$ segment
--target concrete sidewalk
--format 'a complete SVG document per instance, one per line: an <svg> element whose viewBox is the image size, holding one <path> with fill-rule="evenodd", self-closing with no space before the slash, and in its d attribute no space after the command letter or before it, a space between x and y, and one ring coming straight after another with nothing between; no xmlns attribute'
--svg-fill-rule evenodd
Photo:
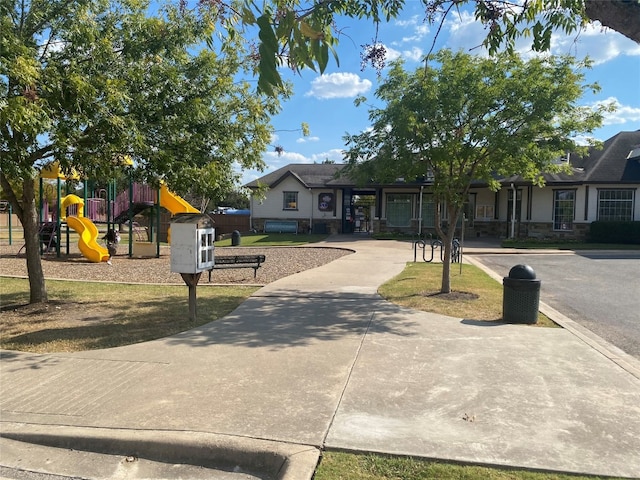
<svg viewBox="0 0 640 480"><path fill-rule="evenodd" d="M351 248L356 252L316 269L290 276L264 287L224 319L169 338L125 347L72 354L39 355L3 352L1 368L1 433L35 430L60 432L79 427L105 433L161 432L170 437L174 450L182 449L184 435L216 435L218 439L270 442L276 449L283 445L299 446L301 450L329 448L402 454L478 463L640 478L640 380L570 331L519 326L452 318L400 308L382 300L375 291L380 284L399 273L414 256L409 243L336 237L325 246ZM306 468L287 478L310 478L313 469Z"/></svg>

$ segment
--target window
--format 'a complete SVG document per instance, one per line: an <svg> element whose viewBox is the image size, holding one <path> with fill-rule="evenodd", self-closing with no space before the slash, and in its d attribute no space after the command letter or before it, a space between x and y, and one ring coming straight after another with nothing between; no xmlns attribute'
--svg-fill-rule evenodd
<svg viewBox="0 0 640 480"><path fill-rule="evenodd" d="M298 200L298 192L289 192L285 191L283 194L283 210L297 210Z"/></svg>
<svg viewBox="0 0 640 480"><path fill-rule="evenodd" d="M435 227L435 217L436 207L433 194L423 194L422 213L422 223L423 227Z"/></svg>
<svg viewBox="0 0 640 480"><path fill-rule="evenodd" d="M474 226L475 213L476 209L476 194L474 193L469 194L466 202L464 203L462 211L458 219L457 226L459 228L461 227L463 219L467 222L466 226Z"/></svg>
<svg viewBox="0 0 640 480"><path fill-rule="evenodd" d="M215 247L214 238L213 232L208 229L204 230L200 229L199 228L198 233L200 236L200 260L199 258L198 268L203 269L213 266L214 262L214 251Z"/></svg>
<svg viewBox="0 0 640 480"><path fill-rule="evenodd" d="M568 231L573 230L573 223L575 208L575 190L554 190L553 223L553 230Z"/></svg>
<svg viewBox="0 0 640 480"><path fill-rule="evenodd" d="M485 221L494 219L494 205L476 205L476 212L475 217L476 219Z"/></svg>
<svg viewBox="0 0 640 480"><path fill-rule="evenodd" d="M386 197L386 210L387 226L394 227L409 227L410 223L412 210L411 205L411 194L388 194Z"/></svg>
<svg viewBox="0 0 640 480"><path fill-rule="evenodd" d="M622 189L603 189L598 191L598 220L603 221L633 221L633 214L634 191L630 189L626 190Z"/></svg>

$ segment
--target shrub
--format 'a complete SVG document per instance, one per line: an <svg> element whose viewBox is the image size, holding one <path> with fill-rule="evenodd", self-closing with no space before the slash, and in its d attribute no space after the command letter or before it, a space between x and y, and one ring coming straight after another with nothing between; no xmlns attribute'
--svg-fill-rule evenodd
<svg viewBox="0 0 640 480"><path fill-rule="evenodd" d="M607 243L630 244L640 244L640 222L622 221L595 221L590 224L590 229L587 240L591 243Z"/></svg>

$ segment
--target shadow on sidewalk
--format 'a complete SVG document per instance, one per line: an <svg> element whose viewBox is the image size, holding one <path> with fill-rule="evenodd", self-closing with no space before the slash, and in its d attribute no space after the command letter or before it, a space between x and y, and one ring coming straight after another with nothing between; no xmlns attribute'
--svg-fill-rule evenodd
<svg viewBox="0 0 640 480"><path fill-rule="evenodd" d="M296 297L294 292L291 297L254 297L247 300L236 310L222 319L167 339L171 345L186 345L196 347L204 347L220 344L242 346L254 348L265 347L275 350L293 347L303 347L319 341L335 341L344 337L355 336L359 337L366 333L375 334L381 333L402 336L415 335L414 322L407 320L397 306L381 301L364 300L360 298L312 298ZM370 328L373 323L376 328Z"/></svg>

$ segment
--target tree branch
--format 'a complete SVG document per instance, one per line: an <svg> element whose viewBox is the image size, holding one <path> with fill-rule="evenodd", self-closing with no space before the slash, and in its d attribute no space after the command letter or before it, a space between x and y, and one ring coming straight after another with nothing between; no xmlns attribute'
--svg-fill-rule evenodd
<svg viewBox="0 0 640 480"><path fill-rule="evenodd" d="M20 220L22 221L24 211L17 197L13 188L4 173L5 172L0 171L0 186L1 186L5 196L7 197L14 211Z"/></svg>
<svg viewBox="0 0 640 480"><path fill-rule="evenodd" d="M585 11L589 19L598 21L603 25L617 31L635 42L640 43L640 2L637 0L610 0L606 1L598 0L585 0Z"/></svg>

